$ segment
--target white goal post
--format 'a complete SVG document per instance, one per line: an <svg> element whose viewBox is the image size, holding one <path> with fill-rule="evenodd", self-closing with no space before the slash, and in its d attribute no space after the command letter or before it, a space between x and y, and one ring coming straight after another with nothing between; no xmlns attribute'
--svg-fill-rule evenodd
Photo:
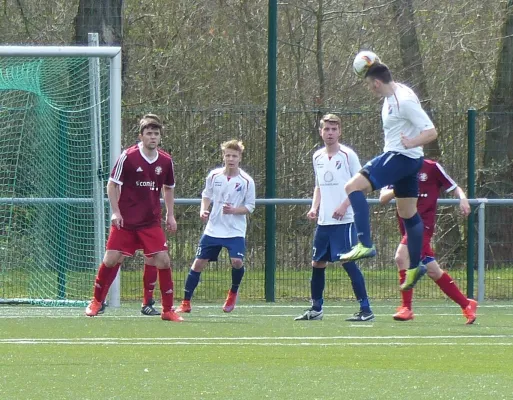
<svg viewBox="0 0 513 400"><path fill-rule="evenodd" d="M91 98L90 122L88 122L87 130L90 124L90 137L92 173L91 171L93 185L103 184L103 178L99 176L98 155L101 150L101 131L101 123L98 119L98 111L101 100L97 98L99 91L99 84L98 59L103 59L109 71L107 75L109 81L108 88L108 109L105 113L108 117L108 160L109 164L108 173L112 169L121 151L121 71L122 67L121 52L121 47L71 46L0 46L0 58L9 59L25 58L39 60L47 58L79 57L89 59L89 91ZM94 209L95 226L94 257L99 265L105 249L105 208L104 187L92 188L94 195L87 198L72 198L64 196L60 197L54 196L47 198L28 196L24 197L12 195L6 191L0 193L0 206L10 207L14 205L27 204L31 205L44 204L66 204L93 203ZM10 92L23 92L23 89L12 76L7 62L4 69L0 68L0 81L3 85L0 89L0 94ZM110 299L110 306L119 307L120 303L120 297L119 278L111 288ZM44 295L34 294L42 303L46 302ZM0 113L5 111L4 103L0 102ZM73 115L69 119L70 123L77 123ZM94 282L90 282L91 293ZM25 76L32 74L29 69ZM0 301L4 297L0 291ZM104 101L105 106L107 110L107 101ZM49 299L48 304L55 300ZM64 298L59 296L56 300ZM17 181L12 179L15 185Z"/></svg>

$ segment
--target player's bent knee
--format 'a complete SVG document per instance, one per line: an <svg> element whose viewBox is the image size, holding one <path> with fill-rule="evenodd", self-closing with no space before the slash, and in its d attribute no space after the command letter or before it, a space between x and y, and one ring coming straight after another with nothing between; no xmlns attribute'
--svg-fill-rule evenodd
<svg viewBox="0 0 513 400"><path fill-rule="evenodd" d="M363 191L364 193L369 192L372 188L372 186L370 182L367 177L366 177L360 172L353 176L349 181L344 187L347 194L349 194L356 191Z"/></svg>
<svg viewBox="0 0 513 400"><path fill-rule="evenodd" d="M154 255L153 256L154 265L158 268L161 269L166 269L171 268L171 261L169 256L167 252L161 252Z"/></svg>
<svg viewBox="0 0 513 400"><path fill-rule="evenodd" d="M121 252L109 250L105 254L103 259L103 263L107 268L111 268L116 266L117 264L122 262L123 261L125 257Z"/></svg>
<svg viewBox="0 0 513 400"><path fill-rule="evenodd" d="M434 260L430 262L426 264L425 265L427 269L427 274L432 280L436 281L441 278L443 274L443 270L442 270L437 262L433 259Z"/></svg>
<svg viewBox="0 0 513 400"><path fill-rule="evenodd" d="M198 272L202 272L207 265L209 260L205 259L195 259L191 268L193 271Z"/></svg>
<svg viewBox="0 0 513 400"><path fill-rule="evenodd" d="M243 260L241 259L232 258L231 261L232 267L236 269L238 269L242 268L243 264Z"/></svg>
<svg viewBox="0 0 513 400"><path fill-rule="evenodd" d="M412 218L417 212L417 198L396 198L397 210L399 217L406 219Z"/></svg>
<svg viewBox="0 0 513 400"><path fill-rule="evenodd" d="M408 268L408 260L403 256L399 254L396 254L394 258L396 264L399 270Z"/></svg>

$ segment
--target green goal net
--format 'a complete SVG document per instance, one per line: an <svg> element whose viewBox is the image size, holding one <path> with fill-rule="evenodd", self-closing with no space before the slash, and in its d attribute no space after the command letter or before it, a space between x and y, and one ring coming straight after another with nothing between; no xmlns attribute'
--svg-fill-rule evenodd
<svg viewBox="0 0 513 400"><path fill-rule="evenodd" d="M104 188L108 175L110 158L109 153L112 112L111 89L111 57L46 56L0 56L0 303L28 303L46 305L82 305L90 297L97 267L104 249L107 206L105 201Z"/></svg>

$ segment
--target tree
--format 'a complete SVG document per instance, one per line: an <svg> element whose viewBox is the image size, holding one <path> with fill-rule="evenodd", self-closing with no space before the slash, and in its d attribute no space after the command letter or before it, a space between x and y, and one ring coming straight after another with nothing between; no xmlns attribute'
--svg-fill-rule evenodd
<svg viewBox="0 0 513 400"><path fill-rule="evenodd" d="M408 84L415 90L421 101L426 112L433 118L431 99L429 95L426 76L424 71L424 67L418 39L414 14L413 4L412 0L399 0L391 3L399 36L399 46L403 68L402 74ZM437 140L425 146L425 152L428 157L437 158L440 156L440 149Z"/></svg>
<svg viewBox="0 0 513 400"><path fill-rule="evenodd" d="M77 14L74 21L75 31L75 43L81 45L87 45L88 41L88 33L94 32L99 34L99 40L101 45L121 46L123 37L122 26L122 14L123 0L104 0L100 1L94 0L80 0Z"/></svg>
<svg viewBox="0 0 513 400"><path fill-rule="evenodd" d="M512 94L513 86L513 0L509 0L507 5L503 23L500 48L497 64L494 84L489 99L486 128L485 146L483 160L483 167L479 177L479 196L490 198L497 198L512 197L513 191L513 110ZM492 207L487 207L486 222L487 230L486 234L489 265L511 262L513 251L513 207Z"/></svg>

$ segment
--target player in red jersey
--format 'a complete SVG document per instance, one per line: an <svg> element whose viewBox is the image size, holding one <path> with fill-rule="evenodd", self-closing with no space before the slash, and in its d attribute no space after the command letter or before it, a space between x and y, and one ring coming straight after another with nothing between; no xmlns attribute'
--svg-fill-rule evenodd
<svg viewBox="0 0 513 400"><path fill-rule="evenodd" d="M146 257L150 258L158 270L158 276L162 298L162 320L183 321L182 317L173 311L173 283L171 273L171 265L164 231L161 226L161 209L160 200L162 192L166 208L166 229L176 233L177 226L174 214L174 175L172 157L158 148L161 139L162 125L158 118L147 117L140 120L139 135L140 143L127 148L119 157L112 171L107 188L107 193L112 211L111 228L104 258L97 275L94 288L94 297L86 309L86 316L96 316L101 309L109 288L116 276L118 267L126 256L133 256L138 249L142 249Z"/></svg>
<svg viewBox="0 0 513 400"><path fill-rule="evenodd" d="M155 301L153 298L153 294L158 278L158 270L153 259L154 258L144 257L143 282L143 300L141 308L141 314L149 316L159 316L162 314L154 308ZM144 115L142 119L155 119L160 124L162 124L160 118L155 114L150 113ZM97 314L103 314L107 305L104 301L101 309ZM116 265L116 274L120 267L120 265Z"/></svg>
<svg viewBox="0 0 513 400"><path fill-rule="evenodd" d="M437 202L442 188L447 192L454 191L454 196L460 199L460 211L464 216L468 216L470 212L470 206L464 192L446 172L440 164L429 159L425 159L418 175L419 183L419 191L417 207L424 224L424 231L422 252L421 256L422 262L426 267L428 276L437 284L444 293L461 307L468 324L472 324L476 318L477 301L465 297L448 273L442 270L436 260L431 244L431 239L435 231ZM395 255L395 260L399 270L399 279L401 285L404 281L409 262L407 243L407 235L400 220L399 225L402 238ZM402 303L393 317L395 320L404 321L413 319L412 303L413 289L401 291ZM381 191L380 202L385 205L394 198L394 192L392 188L386 188Z"/></svg>

